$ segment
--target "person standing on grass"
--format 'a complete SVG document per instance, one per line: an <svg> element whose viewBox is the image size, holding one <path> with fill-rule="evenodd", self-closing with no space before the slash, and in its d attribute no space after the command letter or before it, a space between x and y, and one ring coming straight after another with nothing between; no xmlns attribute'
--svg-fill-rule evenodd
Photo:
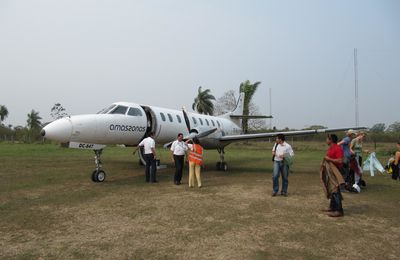
<svg viewBox="0 0 400 260"><path fill-rule="evenodd" d="M174 183L176 185L181 185L183 166L184 168L184 159L186 152L188 148L187 144L183 141L183 134L179 133L176 140L173 142L170 149L171 151L172 160L173 160L175 164L175 168Z"/></svg>
<svg viewBox="0 0 400 260"><path fill-rule="evenodd" d="M352 185L351 186L352 180L351 175L350 168L351 155L350 146L352 139L355 135L355 131L351 129L349 129L346 133L346 137L345 137L339 142L338 143L339 146L341 146L344 154L343 163L343 169L342 173L345 181L346 183L346 189L350 189Z"/></svg>
<svg viewBox="0 0 400 260"><path fill-rule="evenodd" d="M394 166L392 175L392 179L397 180L398 177L399 178L400 166L400 141L398 142L397 143L397 150L395 154Z"/></svg>
<svg viewBox="0 0 400 260"><path fill-rule="evenodd" d="M343 162L344 154L342 148L337 144L338 138L336 135L332 134L327 136L327 143L329 146L329 148L321 163L320 172L321 183L322 182L324 190L328 199L330 199L330 204L329 208L322 210L325 212L331 217L340 217L344 216L344 213L342 205L342 196L340 190L341 187L345 182L342 175L340 170L341 170L343 166Z"/></svg>
<svg viewBox="0 0 400 260"><path fill-rule="evenodd" d="M292 148L285 140L285 136L282 134L278 134L276 138L276 142L272 150L273 160L274 161L273 168L273 189L272 196L277 196L279 189L279 180L280 174L282 177L282 181L281 196L287 196L288 192L288 183L289 165L285 161L285 157L291 157L295 155Z"/></svg>
<svg viewBox="0 0 400 260"><path fill-rule="evenodd" d="M150 132L148 137L144 139L138 144L138 148L143 147L144 147L144 158L146 163L145 170L146 182L148 182L157 183L156 176L156 152L155 147L154 132Z"/></svg>
<svg viewBox="0 0 400 260"><path fill-rule="evenodd" d="M200 177L201 171L201 167L203 164L203 148L200 144L200 143L197 137L193 138L193 144L188 144L189 150L189 158L188 156L189 162L189 187L194 187L195 183L195 178L196 176L198 187L200 188L202 187L201 176ZM190 142L188 140L186 143Z"/></svg>
<svg viewBox="0 0 400 260"><path fill-rule="evenodd" d="M365 138L366 135L364 131L359 131L356 136L351 142L350 146L350 150L351 154L355 156L355 159L359 167L360 175L358 175L356 171L354 174L354 184L358 186L363 186L365 187L366 185L364 180L362 180L362 155L364 151L363 150L363 142ZM367 150L365 150L366 153L370 152Z"/></svg>

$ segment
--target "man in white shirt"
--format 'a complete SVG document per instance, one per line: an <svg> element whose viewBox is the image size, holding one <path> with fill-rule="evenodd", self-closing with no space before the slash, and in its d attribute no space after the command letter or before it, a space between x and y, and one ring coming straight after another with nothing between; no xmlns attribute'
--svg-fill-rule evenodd
<svg viewBox="0 0 400 260"><path fill-rule="evenodd" d="M146 182L151 182L155 183L159 181L156 180L156 154L155 147L154 132L150 132L148 137L144 139L139 143L138 147L144 147L144 158L146 163L145 170Z"/></svg>
<svg viewBox="0 0 400 260"><path fill-rule="evenodd" d="M172 160L174 161L176 169L174 177L174 184L176 185L181 185L183 167L184 165L184 159L186 152L188 148L187 144L183 141L183 134L179 133L176 140L173 142L170 149L171 151Z"/></svg>
<svg viewBox="0 0 400 260"><path fill-rule="evenodd" d="M273 160L274 161L273 168L273 189L272 196L277 196L279 189L279 175L283 176L282 177L282 183L281 196L287 196L288 184L289 165L285 161L285 157L290 157L295 156L291 146L285 142L285 136L282 134L278 134L276 138L276 142L272 150Z"/></svg>

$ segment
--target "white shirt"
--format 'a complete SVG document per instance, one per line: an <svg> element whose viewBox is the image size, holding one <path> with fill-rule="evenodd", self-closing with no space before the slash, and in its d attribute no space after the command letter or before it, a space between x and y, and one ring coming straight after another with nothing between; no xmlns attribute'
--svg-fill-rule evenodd
<svg viewBox="0 0 400 260"><path fill-rule="evenodd" d="M153 153L151 149L152 148L156 149L155 148L155 142L153 138L149 137L148 137L144 139L139 143L139 146L144 146L144 150L145 154L151 154Z"/></svg>
<svg viewBox="0 0 400 260"><path fill-rule="evenodd" d="M284 142L282 144L278 144L278 145L275 152L275 156L274 160L277 161L281 161L284 159L280 156L289 156L287 155L293 156L294 154L292 147L288 143ZM275 144L272 150L273 152L275 149Z"/></svg>
<svg viewBox="0 0 400 260"><path fill-rule="evenodd" d="M185 155L185 153L188 149L188 147L185 142L176 140L172 143L170 150L173 152L174 155L182 156L180 155Z"/></svg>

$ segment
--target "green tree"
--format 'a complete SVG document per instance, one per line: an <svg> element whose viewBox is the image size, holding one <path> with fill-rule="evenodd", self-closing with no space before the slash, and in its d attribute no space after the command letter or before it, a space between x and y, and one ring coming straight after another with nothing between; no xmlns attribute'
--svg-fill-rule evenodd
<svg viewBox="0 0 400 260"><path fill-rule="evenodd" d="M41 127L41 123L40 120L43 119L39 116L39 112L37 112L34 110L33 110L26 116L28 116L27 123L29 130L39 129Z"/></svg>
<svg viewBox="0 0 400 260"><path fill-rule="evenodd" d="M0 123L6 119L4 118L7 118L9 113L7 107L3 105L0 105Z"/></svg>
<svg viewBox="0 0 400 260"><path fill-rule="evenodd" d="M42 125L40 121L42 118L39 116L39 112L37 112L34 110L32 110L28 115L27 113L28 119L27 118L28 137L28 142L39 139L40 137L40 136L39 132Z"/></svg>
<svg viewBox="0 0 400 260"><path fill-rule="evenodd" d="M390 125L389 126L387 130L389 132L396 132L396 133L400 132L400 122L398 121L395 122Z"/></svg>
<svg viewBox="0 0 400 260"><path fill-rule="evenodd" d="M384 123L378 123L374 125L370 128L370 132L375 133L383 133L385 131L386 127Z"/></svg>
<svg viewBox="0 0 400 260"><path fill-rule="evenodd" d="M207 89L203 91L201 85L198 89L198 94L196 98L195 97L194 102L192 105L192 109L197 111L199 113L209 115L213 115L214 109L214 105L212 101L212 100L216 100L214 96L210 94L210 89Z"/></svg>
<svg viewBox="0 0 400 260"><path fill-rule="evenodd" d="M250 105L252 98L261 82L256 82L252 84L248 79L240 84L240 92L244 92L245 93L243 107L243 115L247 115L247 117L250 113ZM244 133L248 133L248 119L242 119L242 128Z"/></svg>
<svg viewBox="0 0 400 260"><path fill-rule="evenodd" d="M51 111L50 115L54 120L62 118L68 116L67 112L66 114L66 110L60 103L56 103L51 109Z"/></svg>

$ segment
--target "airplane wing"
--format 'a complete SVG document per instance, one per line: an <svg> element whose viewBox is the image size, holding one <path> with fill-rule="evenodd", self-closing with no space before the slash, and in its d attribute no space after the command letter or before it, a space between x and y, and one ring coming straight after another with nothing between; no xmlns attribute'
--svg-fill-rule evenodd
<svg viewBox="0 0 400 260"><path fill-rule="evenodd" d="M222 136L219 140L222 142L229 142L247 140L254 140L267 139L272 137L276 137L279 134L283 134L286 136L292 136L309 135L323 133L336 132L345 131L350 129L357 130L364 130L367 128L363 127L356 127L352 128L337 128L329 129L307 130L288 131L284 132L276 132L260 133L252 134L230 135Z"/></svg>

